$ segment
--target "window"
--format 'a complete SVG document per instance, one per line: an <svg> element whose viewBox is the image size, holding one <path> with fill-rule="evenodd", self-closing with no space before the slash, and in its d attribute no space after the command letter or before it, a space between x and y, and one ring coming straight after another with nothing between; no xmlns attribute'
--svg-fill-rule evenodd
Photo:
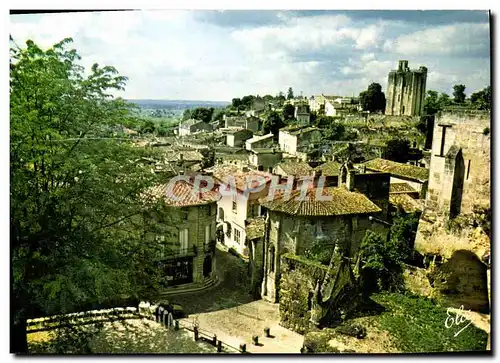
<svg viewBox="0 0 500 363"><path fill-rule="evenodd" d="M188 220L188 209L182 209L181 211L183 220Z"/></svg>
<svg viewBox="0 0 500 363"><path fill-rule="evenodd" d="M232 208L232 210L235 214L237 211L237 200L236 195L233 195Z"/></svg>
<svg viewBox="0 0 500 363"><path fill-rule="evenodd" d="M208 244L210 242L211 238L211 225L206 225L205 228L205 243Z"/></svg>
<svg viewBox="0 0 500 363"><path fill-rule="evenodd" d="M180 249L182 251L186 251L188 248L188 230L187 228L179 231L179 235Z"/></svg>
<svg viewBox="0 0 500 363"><path fill-rule="evenodd" d="M241 232L237 229L234 226L233 230L234 228L234 238L235 242L240 243L241 237Z"/></svg>
<svg viewBox="0 0 500 363"><path fill-rule="evenodd" d="M210 205L206 206L206 216L208 216L208 217L212 215L212 210Z"/></svg>

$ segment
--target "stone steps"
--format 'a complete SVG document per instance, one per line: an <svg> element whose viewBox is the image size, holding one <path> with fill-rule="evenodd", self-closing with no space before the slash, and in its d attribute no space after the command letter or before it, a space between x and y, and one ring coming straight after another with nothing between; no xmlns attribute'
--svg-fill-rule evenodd
<svg viewBox="0 0 500 363"><path fill-rule="evenodd" d="M161 298L176 295L186 294L190 293L197 292L218 286L220 281L216 275L215 278L206 280L204 284L200 285L201 284L192 283L183 285L179 285L179 287L173 287L159 293L158 296Z"/></svg>

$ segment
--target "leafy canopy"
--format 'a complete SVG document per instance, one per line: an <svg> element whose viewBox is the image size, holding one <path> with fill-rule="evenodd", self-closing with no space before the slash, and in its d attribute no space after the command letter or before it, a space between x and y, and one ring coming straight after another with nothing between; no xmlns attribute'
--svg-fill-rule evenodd
<svg viewBox="0 0 500 363"><path fill-rule="evenodd" d="M78 63L80 57L75 49L67 49L72 40L68 38L44 51L32 41L27 41L26 47L20 48L12 41L10 52L10 206L10 229L12 284L13 289L11 314L13 322L12 352L26 352L25 321L31 317L64 313L101 304L116 302L125 297L140 297L157 287L158 270L153 263L160 247L154 243L145 243L145 236L167 225L167 220L160 224L150 216L153 210L162 206L144 206L140 196L145 187L157 182L157 177L143 159L156 156L153 151L134 147L131 142L102 138L111 129L122 124L131 118L131 106L113 94L124 88L127 78L119 75L116 68L94 64L87 75Z"/></svg>

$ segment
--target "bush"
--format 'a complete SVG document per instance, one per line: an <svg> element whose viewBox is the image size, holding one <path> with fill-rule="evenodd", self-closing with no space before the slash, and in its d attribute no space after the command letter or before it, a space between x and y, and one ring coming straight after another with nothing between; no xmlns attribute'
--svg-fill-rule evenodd
<svg viewBox="0 0 500 363"><path fill-rule="evenodd" d="M380 328L386 330L392 335L397 346L403 353L467 351L478 351L485 350L487 339L487 333L471 324L455 337L455 335L460 329L466 326L468 322L448 328L444 325L448 316L447 309L436 304L433 300L411 294L384 293L372 295L373 300L385 307L386 311L381 314L377 320Z"/></svg>

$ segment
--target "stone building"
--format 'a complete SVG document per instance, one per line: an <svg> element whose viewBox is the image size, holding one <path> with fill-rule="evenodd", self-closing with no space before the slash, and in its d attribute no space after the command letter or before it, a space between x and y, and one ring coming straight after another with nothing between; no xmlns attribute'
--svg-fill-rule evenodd
<svg viewBox="0 0 500 363"><path fill-rule="evenodd" d="M429 169L407 164L400 163L385 159L380 158L376 158L363 163L363 165L367 171L384 172L391 174L391 183L405 183L415 190L419 193L419 198L425 199L429 181Z"/></svg>
<svg viewBox="0 0 500 363"><path fill-rule="evenodd" d="M189 119L180 123L178 127L178 136L185 136L190 135L197 132L208 131L212 131L212 125L203 121L201 121L193 119Z"/></svg>
<svg viewBox="0 0 500 363"><path fill-rule="evenodd" d="M214 167L212 172L216 185L222 196L217 203L218 211L217 216L218 228L221 232L222 239L219 241L227 247L235 249L242 256L248 259L249 253L249 249L247 245L246 226L247 220L261 215L261 208L258 199L267 195L271 181L272 174L261 171L249 169L247 166L241 166L226 164L221 164Z"/></svg>
<svg viewBox="0 0 500 363"><path fill-rule="evenodd" d="M408 60L400 60L398 69L389 72L387 89L386 94L386 106L385 115L396 115L419 116L423 114L423 110L426 88L427 68L422 66L417 70L411 70L408 66Z"/></svg>
<svg viewBox="0 0 500 363"><path fill-rule="evenodd" d="M226 134L226 144L231 147L241 147L245 145L246 140L253 138L253 132L250 130L238 127L230 127L232 128L227 128L222 131Z"/></svg>
<svg viewBox="0 0 500 363"><path fill-rule="evenodd" d="M295 106L294 115L294 116L298 123L302 125L309 125L310 123L310 118L309 105L305 103L299 103Z"/></svg>
<svg viewBox="0 0 500 363"><path fill-rule="evenodd" d="M315 147L321 143L322 137L320 130L315 127L306 127L303 125L290 125L279 130L279 137L278 142L281 150L288 154L293 155L306 152L306 151Z"/></svg>
<svg viewBox="0 0 500 363"><path fill-rule="evenodd" d="M361 241L367 230L378 230L385 234L386 224L372 221L369 217L386 218L388 201L389 181L389 174L357 176L351 165L347 163L342 166L339 177L340 185L333 187L327 187L320 189L317 178L312 187L308 188L304 198L296 199L303 191L298 187L288 196L283 193L275 195L271 200L261 199L262 206L267 210L266 233L264 240L264 271L262 285L262 298L272 302L279 302L281 273L280 261L281 255L288 254L307 257L308 253L313 250L342 250L348 258L356 259ZM319 198L318 195L326 198Z"/></svg>
<svg viewBox="0 0 500 363"><path fill-rule="evenodd" d="M275 147L271 148L260 148L252 149L249 155L249 164L256 169L261 171L272 172L274 166L280 162L283 158L283 152Z"/></svg>
<svg viewBox="0 0 500 363"><path fill-rule="evenodd" d="M467 112L439 113L434 126L430 170L429 188L426 203L426 207L440 214L456 215L460 213L471 213L475 204L490 207L491 192L490 177L491 153L490 114L486 112L474 111Z"/></svg>
<svg viewBox="0 0 500 363"><path fill-rule="evenodd" d="M246 117L248 116L228 116L224 115L223 118L225 128L234 127L238 127L246 129L255 132L259 131L261 122L259 118L252 116Z"/></svg>
<svg viewBox="0 0 500 363"><path fill-rule="evenodd" d="M246 149L250 151L254 149L271 148L273 148L272 147L274 143L274 135L271 133L265 135L259 136L256 135L250 139L247 140L245 145Z"/></svg>
<svg viewBox="0 0 500 363"><path fill-rule="evenodd" d="M162 247L157 258L164 273L166 288L181 285L188 287L210 286L214 282L215 272L216 214L217 202L221 195L214 191L209 191L201 193L195 192L193 184L185 180L179 180L171 187L167 184L162 184L149 188L144 195L145 199L150 202L159 202L164 204L166 213L173 224L166 226L165 233L154 232L152 239Z"/></svg>

